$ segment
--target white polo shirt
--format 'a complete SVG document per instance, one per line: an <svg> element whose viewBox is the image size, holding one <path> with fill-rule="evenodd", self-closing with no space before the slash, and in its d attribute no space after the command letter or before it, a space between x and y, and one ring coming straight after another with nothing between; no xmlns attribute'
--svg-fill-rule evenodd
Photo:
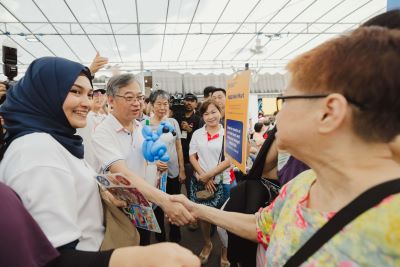
<svg viewBox="0 0 400 267"><path fill-rule="evenodd" d="M218 165L220 158L221 151L222 147L224 132L224 128L221 126L218 133L218 137L208 141L208 137L207 132L204 125L202 128L198 129L193 133L191 141L189 147L189 155L197 154L199 163L202 169L206 172L210 171ZM214 183L219 183L222 175L223 178L223 184L230 184L230 168L227 168L221 175L217 175L214 179Z"/></svg>
<svg viewBox="0 0 400 267"><path fill-rule="evenodd" d="M92 138L95 128L108 116L105 114L97 113L90 111L87 116L87 124L85 128L81 128L77 129L77 134L81 136L83 140L84 150L84 158L91 166L95 171L100 172L101 167L96 156L95 155L93 147Z"/></svg>
<svg viewBox="0 0 400 267"><path fill-rule="evenodd" d="M151 184L154 184L153 177L149 177L154 175L147 175L151 181L146 178L146 171L147 163L142 152L142 145L144 141L144 138L142 134L142 126L138 121L134 120L134 130L132 134L124 128L114 115L110 114L95 130L92 138L93 146L96 156L101 164L102 171L109 169L110 166L117 161L124 160L128 168L140 177L141 177Z"/></svg>
<svg viewBox="0 0 400 267"><path fill-rule="evenodd" d="M50 135L45 133L31 133L18 138L11 143L5 154L0 166L0 181L11 187L20 197L25 207L39 225L54 247L58 247L69 243L78 239L77 250L98 251L104 236L103 217L103 212L94 170L82 159L78 159L67 150ZM6 213L0 216L7 217Z"/></svg>

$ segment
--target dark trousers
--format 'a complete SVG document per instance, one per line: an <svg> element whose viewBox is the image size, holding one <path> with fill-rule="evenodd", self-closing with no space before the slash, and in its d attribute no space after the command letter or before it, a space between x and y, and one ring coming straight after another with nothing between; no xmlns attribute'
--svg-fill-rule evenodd
<svg viewBox="0 0 400 267"><path fill-rule="evenodd" d="M154 212L161 229L161 233L156 233L156 239L161 242L166 241L165 227L164 222L164 214L163 210L159 207L157 207ZM166 190L168 194L180 194L181 190L181 185L179 181L178 177L174 178L169 178L168 176ZM170 224L170 230L169 237L170 241L175 242L179 242L181 238L180 228L176 225Z"/></svg>

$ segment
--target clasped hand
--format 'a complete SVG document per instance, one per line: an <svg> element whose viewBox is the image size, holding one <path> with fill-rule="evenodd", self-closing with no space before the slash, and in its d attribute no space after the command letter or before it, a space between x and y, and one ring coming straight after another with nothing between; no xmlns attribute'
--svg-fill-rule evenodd
<svg viewBox="0 0 400 267"><path fill-rule="evenodd" d="M168 166L167 163L157 160L156 163L157 168L160 172L164 172L164 171L168 170Z"/></svg>
<svg viewBox="0 0 400 267"><path fill-rule="evenodd" d="M216 187L213 180L214 177L212 177L207 173L203 172L202 174L195 174L196 179L201 182L205 184L205 189L212 193L216 191Z"/></svg>
<svg viewBox="0 0 400 267"><path fill-rule="evenodd" d="M161 207L165 213L168 220L172 223L176 225L181 226L193 223L197 220L196 219L184 205L178 201L172 201L174 200L170 197L173 197L173 195L168 195L167 201L161 205Z"/></svg>
<svg viewBox="0 0 400 267"><path fill-rule="evenodd" d="M169 199L170 199L172 203L180 204L181 205L190 213L193 218L198 219L199 217L199 213L198 215L199 210L198 208L198 204L195 203L189 200L185 195L181 194L179 195L169 195Z"/></svg>
<svg viewBox="0 0 400 267"><path fill-rule="evenodd" d="M186 121L183 121L181 124L181 128L189 133L191 133L193 129Z"/></svg>

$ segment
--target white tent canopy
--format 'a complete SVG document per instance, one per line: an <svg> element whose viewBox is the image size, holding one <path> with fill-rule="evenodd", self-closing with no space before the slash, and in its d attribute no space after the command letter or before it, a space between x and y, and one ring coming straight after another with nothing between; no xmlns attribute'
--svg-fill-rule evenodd
<svg viewBox="0 0 400 267"><path fill-rule="evenodd" d="M16 43L18 50L19 71L23 73L31 61L41 56L60 56L89 65L97 50L110 61L107 68L117 65L124 71L140 72L145 70L156 71L168 70L177 72L229 74L249 63L251 69L269 73L282 72L287 61L299 54L336 35L356 28L360 23L373 16L386 11L386 0L284 0L278 1L264 0L87 0L0 0L0 41L8 39ZM196 90L189 78L184 74L183 79L188 85L188 90Z"/></svg>
<svg viewBox="0 0 400 267"><path fill-rule="evenodd" d="M152 73L153 87L157 82L157 86L171 93L191 93L202 96L204 88L211 85L222 88L226 88L228 80L233 78L232 75L221 74L217 75L213 74L198 74L186 73L182 74L177 72L163 71L156 71ZM276 94L282 91L286 84L288 79L288 75L278 74L279 73L273 74L266 73L259 75L253 76L251 82L251 93L263 93Z"/></svg>

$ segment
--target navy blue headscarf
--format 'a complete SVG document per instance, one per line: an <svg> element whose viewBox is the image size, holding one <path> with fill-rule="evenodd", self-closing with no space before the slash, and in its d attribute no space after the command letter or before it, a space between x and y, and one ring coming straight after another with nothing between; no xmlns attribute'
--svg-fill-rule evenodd
<svg viewBox="0 0 400 267"><path fill-rule="evenodd" d="M71 87L82 72L90 79L90 71L84 66L80 64L66 59L54 57L43 57L32 62L26 72L24 77L19 80L7 93L6 100L0 108L0 113L3 117L5 122L4 128L8 131L5 138L5 145L8 147L11 142L17 138L31 133L38 132L48 133L76 157L83 158L84 151L81 136L75 135L76 129L71 126L66 117L62 107Z"/></svg>

